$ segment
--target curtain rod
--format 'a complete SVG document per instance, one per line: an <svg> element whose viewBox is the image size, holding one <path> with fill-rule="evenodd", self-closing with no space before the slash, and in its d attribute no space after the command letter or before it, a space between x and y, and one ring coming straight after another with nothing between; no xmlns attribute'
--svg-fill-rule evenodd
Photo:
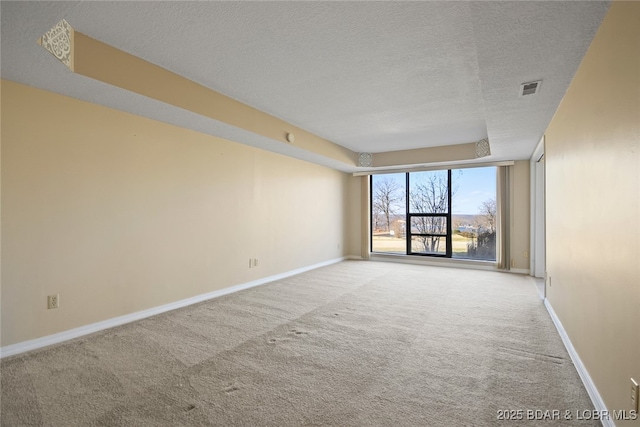
<svg viewBox="0 0 640 427"><path fill-rule="evenodd" d="M380 169L365 171L354 172L352 176L364 176L382 174L415 172L439 170L473 168L495 166L510 166L514 164L514 161L503 161L499 162L478 163L470 164L443 164L435 166L427 166L402 169Z"/></svg>

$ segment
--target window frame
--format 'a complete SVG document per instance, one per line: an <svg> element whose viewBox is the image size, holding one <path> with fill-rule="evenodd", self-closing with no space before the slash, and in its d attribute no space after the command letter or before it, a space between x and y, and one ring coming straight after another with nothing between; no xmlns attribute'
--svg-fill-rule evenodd
<svg viewBox="0 0 640 427"><path fill-rule="evenodd" d="M428 256L435 257L452 258L453 253L452 240L452 169L446 169L447 173L447 213L442 213L426 212L412 213L410 207L410 194L411 190L410 183L411 172L405 172L406 182L405 191L406 230L406 255L419 256ZM412 233L412 223L411 219L416 217L446 218L446 234L434 233ZM414 252L412 246L413 236L428 237L445 237L445 241L446 249L444 254L423 252ZM370 185L373 187L373 178Z"/></svg>
<svg viewBox="0 0 640 427"><path fill-rule="evenodd" d="M459 169L496 167L496 201L500 199L499 188L499 177L498 172L502 170L501 165L489 164L484 164L471 167L461 167L451 166L437 169L419 170L389 171L385 173L369 173L369 234L368 238L369 253L373 255L394 255L418 257L447 258L458 261L464 261L497 262L499 250L497 237L495 243L496 259L470 258L459 256L454 256L453 201L454 186L453 173ZM374 232L375 226L374 197L375 188L374 181L374 174L378 179L382 175L399 175L404 173L404 189L399 189L404 195L404 203L395 206L404 210L397 209L396 219L402 218L404 224L402 228L405 241L395 250L388 250L383 246L378 246L380 250L374 250ZM416 183L425 184L434 188L432 178L427 175L429 181L418 178L417 172L447 172L436 179L441 180L436 188L442 189L435 192L431 191L434 202L429 201L425 203L419 198L415 198L415 194L420 194ZM442 239L436 244L441 246L443 239L445 246L444 251L436 248L434 242L430 242L430 249L427 242L413 241L417 237L436 237ZM414 224L415 218L442 218L447 224ZM502 227L501 223L504 219L498 214L498 224L496 224L496 233ZM437 212L419 212L415 210L428 209L424 206L428 206ZM416 248L416 243L425 245L426 251L420 251L421 247ZM414 186L414 200L411 199L412 182ZM402 176L394 178L402 185ZM377 244L384 245L384 241ZM443 188L446 184L446 192ZM446 208L442 208L446 202Z"/></svg>

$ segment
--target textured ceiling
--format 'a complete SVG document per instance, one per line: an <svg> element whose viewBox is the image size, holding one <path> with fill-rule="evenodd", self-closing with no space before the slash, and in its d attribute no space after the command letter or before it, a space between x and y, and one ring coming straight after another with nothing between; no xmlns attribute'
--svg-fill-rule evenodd
<svg viewBox="0 0 640 427"><path fill-rule="evenodd" d="M165 68L357 152L383 152L471 142L489 137L493 160L528 159L552 117L608 7L607 2L244 2L1 2L2 25L2 77L55 92L336 167L329 161L220 123L69 72L34 42L63 17L78 31ZM530 97L518 97L521 82L543 79L540 93Z"/></svg>

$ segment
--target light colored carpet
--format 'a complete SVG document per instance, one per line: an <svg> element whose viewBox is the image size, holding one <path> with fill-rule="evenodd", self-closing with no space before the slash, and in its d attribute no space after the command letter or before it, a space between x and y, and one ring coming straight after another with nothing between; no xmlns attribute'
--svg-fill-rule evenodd
<svg viewBox="0 0 640 427"><path fill-rule="evenodd" d="M541 425L536 420L510 421L497 421L498 410L541 410L580 411L594 408L529 277L502 273L375 262L347 261L58 345L2 360L2 426L393 426L458 426ZM546 425L601 425L597 422L557 420Z"/></svg>
<svg viewBox="0 0 640 427"><path fill-rule="evenodd" d="M545 299L545 282L544 278L539 278L535 277L533 278L532 278L535 284L538 293L541 299Z"/></svg>

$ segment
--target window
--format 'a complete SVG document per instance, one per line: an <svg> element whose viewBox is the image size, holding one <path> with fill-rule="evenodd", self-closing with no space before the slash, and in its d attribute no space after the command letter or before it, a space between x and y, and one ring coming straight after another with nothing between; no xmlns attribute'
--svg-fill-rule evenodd
<svg viewBox="0 0 640 427"><path fill-rule="evenodd" d="M406 173L388 174L372 176L371 196L372 252L391 253L401 253L406 254Z"/></svg>
<svg viewBox="0 0 640 427"><path fill-rule="evenodd" d="M403 173L371 175L371 251L375 253L393 253L478 260L496 260L496 167L484 167Z"/></svg>
<svg viewBox="0 0 640 427"><path fill-rule="evenodd" d="M451 218L450 210L451 202L451 170L445 171L433 171L412 173L406 174L409 182L408 202L408 220L410 224L407 249L407 253L440 256L451 256L451 234L450 230Z"/></svg>

